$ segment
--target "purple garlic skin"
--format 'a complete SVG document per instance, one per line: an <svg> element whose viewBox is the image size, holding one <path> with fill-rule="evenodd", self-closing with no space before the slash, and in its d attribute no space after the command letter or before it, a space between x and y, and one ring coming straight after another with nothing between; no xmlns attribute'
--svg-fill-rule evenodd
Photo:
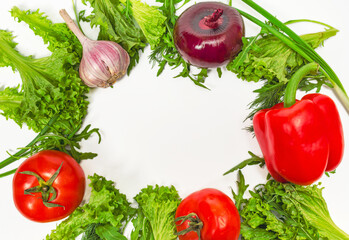
<svg viewBox="0 0 349 240"><path fill-rule="evenodd" d="M95 41L85 38L85 41L83 43L83 54L80 65L79 70L80 77L88 87L101 87L106 88L111 86L120 78L126 74L130 61L128 53L118 44L114 42L110 41Z"/></svg>

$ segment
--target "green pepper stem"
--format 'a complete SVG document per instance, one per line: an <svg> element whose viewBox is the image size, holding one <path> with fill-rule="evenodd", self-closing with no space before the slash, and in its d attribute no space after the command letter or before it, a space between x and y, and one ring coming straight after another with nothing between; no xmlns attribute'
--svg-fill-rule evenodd
<svg viewBox="0 0 349 240"><path fill-rule="evenodd" d="M310 73L316 73L319 67L317 63L313 62L312 62L303 66L295 72L289 81L287 85L285 90L284 101L284 107L287 108L293 105L296 101L296 92L298 88L298 86L300 82L304 77Z"/></svg>

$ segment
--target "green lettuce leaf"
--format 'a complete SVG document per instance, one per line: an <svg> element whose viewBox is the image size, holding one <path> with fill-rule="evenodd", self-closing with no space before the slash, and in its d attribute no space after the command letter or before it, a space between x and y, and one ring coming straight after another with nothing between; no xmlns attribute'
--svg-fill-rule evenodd
<svg viewBox="0 0 349 240"><path fill-rule="evenodd" d="M9 87L0 90L0 109L4 111L3 115L5 115L7 119L10 118L15 118L16 112L19 108L23 99L23 93L19 91L19 86L13 88Z"/></svg>
<svg viewBox="0 0 349 240"><path fill-rule="evenodd" d="M325 200L322 195L322 189L319 184L308 186L302 186L289 183L283 184L271 179L265 184L257 185L250 193L251 197L247 199L243 199L242 197L248 186L245 181L241 171L239 171L239 179L238 183L239 191L237 194L232 192L242 220L241 229L242 240L269 239L279 239L284 240L295 239L299 240L304 239L318 240L349 239L349 235L344 232L336 226L330 216Z"/></svg>
<svg viewBox="0 0 349 240"><path fill-rule="evenodd" d="M82 206L77 208L69 217L58 225L56 229L51 232L52 233L45 238L48 240L63 240L74 239L78 236L86 231L91 225L98 224L94 230L98 236L99 227L103 226L103 229L108 229L108 233L104 234L113 234L116 229L121 235L126 224L135 214L135 210L130 205L125 195L119 192L119 190L114 187L114 183L105 179L104 177L95 174L92 176L88 176L91 181L90 186L92 189L89 201Z"/></svg>
<svg viewBox="0 0 349 240"><path fill-rule="evenodd" d="M101 225L96 228L96 232L99 237L104 240L127 240L127 238L119 232L117 228L116 228L111 225Z"/></svg>
<svg viewBox="0 0 349 240"><path fill-rule="evenodd" d="M305 64L306 60L273 35L262 33L260 38L253 37L243 39L244 43L243 48L239 55L227 65L227 69L237 74L238 77L244 80L257 82L262 79L265 79L269 81L276 79L280 82L286 83L290 77L297 69ZM301 38L307 42L312 48L317 48L327 39L335 35L338 31L337 29L329 28L322 32L301 35Z"/></svg>
<svg viewBox="0 0 349 240"><path fill-rule="evenodd" d="M132 5L132 12L134 17L141 29L152 49L153 49L159 44L162 37L166 30L165 24L166 18L159 10L157 7L151 6L138 0L130 0Z"/></svg>
<svg viewBox="0 0 349 240"><path fill-rule="evenodd" d="M40 132L43 128L55 114L60 114L59 118L55 123L51 131L54 132L69 133L81 125L83 119L87 112L88 103L86 95L90 89L81 82L77 68L80 60L81 52L81 46L78 41L65 25L61 24L54 24L38 11L21 11L15 6L10 13L19 21L25 21L34 31L34 33L42 37L45 43L49 44L48 49L53 52L50 56L36 59L31 56L24 56L16 50L16 44L12 33L4 30L0 30L0 67L11 67L14 71L18 71L22 80L21 88L2 90L0 94L2 96L0 107L4 116L12 119L21 126L25 123L28 127L36 132Z"/></svg>
<svg viewBox="0 0 349 240"><path fill-rule="evenodd" d="M134 225L135 229L132 233L131 238L133 240L139 239L170 240L176 239L175 230L174 218L176 210L181 200L176 189L173 186L169 187L155 185L155 187L152 186L142 189L140 193L134 198L139 206L138 217L132 221Z"/></svg>
<svg viewBox="0 0 349 240"><path fill-rule="evenodd" d="M82 54L82 47L80 43L75 36L67 27L65 23L53 23L44 13L39 11L39 9L35 11L28 10L24 11L15 6L11 10L10 12L13 18L14 18L19 22L25 22L35 35L40 36L43 40L45 44L48 44L48 50L53 52L57 49L62 49L64 48L68 50L68 52L76 54L80 59Z"/></svg>
<svg viewBox="0 0 349 240"><path fill-rule="evenodd" d="M116 42L122 46L128 53L130 57L130 64L128 69L128 73L138 63L139 59L139 51L143 51L147 43L147 41L141 29L137 25L129 9L126 5L117 0L83 0L82 2L86 5L88 1L93 9L92 14L84 18L90 21L91 27L99 27L100 31L98 37L99 40L108 40Z"/></svg>

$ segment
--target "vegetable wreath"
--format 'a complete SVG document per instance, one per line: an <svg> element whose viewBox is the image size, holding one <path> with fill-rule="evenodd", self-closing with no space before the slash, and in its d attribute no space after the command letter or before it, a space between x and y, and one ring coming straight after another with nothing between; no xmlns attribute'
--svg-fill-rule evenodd
<svg viewBox="0 0 349 240"><path fill-rule="evenodd" d="M126 239L126 228L133 225L128 239L157 240L225 240L254 239L349 239L349 235L336 226L331 218L318 181L324 173L333 173L342 161L344 150L344 131L337 107L331 98L319 92L324 85L332 88L345 110L349 113L349 98L339 78L330 66L314 49L339 31L324 23L311 20L295 20L283 23L252 0L241 0L265 18L265 22L229 4L218 2L195 3L178 15L176 11L185 6L190 0L158 0L159 6L151 6L138 0L82 0L83 4L91 6L93 12L89 14L74 7L76 23L63 8L60 13L66 23L54 23L40 11L22 10L17 7L12 7L11 14L19 22L24 21L47 45L52 55L41 58L23 55L17 50L14 35L9 31L0 29L0 67L9 67L20 74L22 81L21 86L4 88L0 92L0 109L5 117L14 121L20 126L26 125L38 134L32 141L0 163L0 170L23 158L27 158L19 167L1 172L0 177L5 177L13 174L13 202L21 214L31 220L39 222L50 222L64 219L45 239L50 240L74 239L80 235L84 239ZM141 53L148 44L151 49L150 62L158 68L157 76L161 74L166 66L179 70L177 77L189 78L193 83L204 88L209 69L216 68L219 77L223 74L222 67L244 80L265 83L256 91L257 97L250 105L251 113L246 117L254 123L248 130L254 133L261 149L263 158L250 152L251 157L229 170L226 174L238 171L238 191L232 191L232 197L216 189L207 188L194 192L182 200L174 186L149 186L141 190L133 199L133 203L115 187L114 183L99 175L88 176L91 194L87 202L82 202L86 185L85 173L79 164L81 160L94 158L98 154L80 152L80 142L95 133L101 138L98 128L90 129L91 125L81 128L88 109L87 95L90 87L111 87L126 74L132 76L132 70L139 63ZM243 197L248 187L241 170L248 165L265 166L269 174L266 183L258 185L249 192L249 198ZM297 22L310 22L327 27L323 32L298 35L287 26ZM81 21L90 23L91 28L99 27L98 40L92 40L85 36L80 25ZM245 37L245 20L251 21L261 28L260 33L251 37ZM295 99L297 91L317 91L306 95L300 100Z"/></svg>

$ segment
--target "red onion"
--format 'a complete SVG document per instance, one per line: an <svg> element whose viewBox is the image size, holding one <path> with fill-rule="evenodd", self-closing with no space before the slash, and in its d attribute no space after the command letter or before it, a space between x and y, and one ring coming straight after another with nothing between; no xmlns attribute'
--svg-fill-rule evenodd
<svg viewBox="0 0 349 240"><path fill-rule="evenodd" d="M117 43L110 41L95 41L91 40L85 36L83 34L65 10L60 10L60 14L67 24L70 30L76 35L83 47L83 55L80 64L79 71L80 77L87 86L92 87L108 87L114 84L116 80L125 75L130 61L128 53Z"/></svg>
<svg viewBox="0 0 349 240"><path fill-rule="evenodd" d="M222 66L238 54L242 47L242 38L244 35L244 24L241 16L237 10L225 4L217 2L201 2L190 7L181 14L177 20L174 29L174 39L175 45L184 60L195 66L206 68L210 68Z"/></svg>

